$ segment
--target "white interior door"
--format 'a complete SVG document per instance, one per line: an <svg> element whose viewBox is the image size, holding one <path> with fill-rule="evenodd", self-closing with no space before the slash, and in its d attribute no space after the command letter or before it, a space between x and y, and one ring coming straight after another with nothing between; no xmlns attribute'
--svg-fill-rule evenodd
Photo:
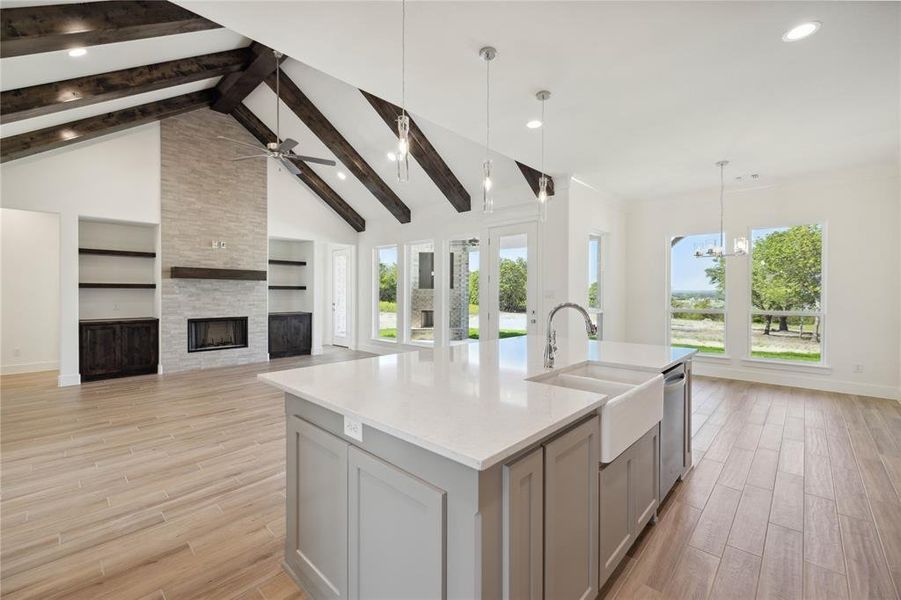
<svg viewBox="0 0 901 600"><path fill-rule="evenodd" d="M489 229L489 266L488 297L482 300L487 310L484 339L490 339L535 333L539 331L537 311L539 306L538 289L539 277L538 273L539 263L537 248L538 231L535 222L493 228Z"/></svg>
<svg viewBox="0 0 901 600"><path fill-rule="evenodd" d="M349 347L353 325L352 296L353 298L352 281L351 248L332 249L331 260L331 279L332 283L331 296L331 308L332 312L331 325L331 337L333 345Z"/></svg>

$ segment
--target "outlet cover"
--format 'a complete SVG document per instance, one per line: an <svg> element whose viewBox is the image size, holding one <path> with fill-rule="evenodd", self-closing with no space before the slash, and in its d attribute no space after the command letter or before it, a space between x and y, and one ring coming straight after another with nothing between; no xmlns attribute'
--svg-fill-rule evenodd
<svg viewBox="0 0 901 600"><path fill-rule="evenodd" d="M361 442L363 441L362 430L362 424L360 421L344 416L344 434L349 437Z"/></svg>

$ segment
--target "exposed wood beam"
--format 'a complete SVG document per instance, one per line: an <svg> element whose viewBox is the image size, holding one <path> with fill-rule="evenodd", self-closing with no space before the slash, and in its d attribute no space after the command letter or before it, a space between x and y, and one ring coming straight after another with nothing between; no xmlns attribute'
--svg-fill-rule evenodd
<svg viewBox="0 0 901 600"><path fill-rule="evenodd" d="M351 206L305 163L301 161L293 161L302 172L296 176L315 193L356 231L361 232L365 230L365 220ZM275 140L275 134L254 114L245 105L241 104L230 114L264 146L268 143Z"/></svg>
<svg viewBox="0 0 901 600"><path fill-rule="evenodd" d="M53 51L219 28L220 25L169 2L155 1L111 0L112 1L43 5L0 9L0 57L4 58Z"/></svg>
<svg viewBox="0 0 901 600"><path fill-rule="evenodd" d="M409 223L411 219L410 209L378 175L363 158L282 70L281 77L281 99L353 174L401 223ZM267 76L266 83L275 91L275 73Z"/></svg>
<svg viewBox="0 0 901 600"><path fill-rule="evenodd" d="M62 147L147 123L173 116L210 105L212 97L211 89L196 92L124 109L30 132L4 138L0 142L0 162L6 162Z"/></svg>
<svg viewBox="0 0 901 600"><path fill-rule="evenodd" d="M410 152L423 169L458 212L465 212L471 210L471 199L469 194L412 118L410 118ZM402 113L402 109L392 103L364 91L360 90L363 95L396 136L397 132L397 119Z"/></svg>
<svg viewBox="0 0 901 600"><path fill-rule="evenodd" d="M213 110L228 114L235 110L252 91L269 75L275 71L277 65L273 50L255 41L250 47L251 58L243 71L230 74L222 79L216 87L216 97L212 106ZM286 57L282 56L278 63L283 62Z"/></svg>
<svg viewBox="0 0 901 600"><path fill-rule="evenodd" d="M542 173L541 172L518 161L516 163L524 177L536 196L537 197L539 190L539 179ZM547 175L548 179L547 192L548 196L554 196L554 181L551 176Z"/></svg>
<svg viewBox="0 0 901 600"><path fill-rule="evenodd" d="M247 63L250 55L248 49L243 48L94 75L76 78L64 81L0 92L0 122L7 123L52 113L67 109L125 97L220 76L241 70Z"/></svg>

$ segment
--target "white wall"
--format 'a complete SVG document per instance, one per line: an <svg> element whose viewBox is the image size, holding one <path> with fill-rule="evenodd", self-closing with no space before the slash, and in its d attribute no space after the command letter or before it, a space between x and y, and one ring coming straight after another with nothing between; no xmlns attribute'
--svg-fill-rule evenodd
<svg viewBox="0 0 901 600"><path fill-rule="evenodd" d="M308 287L308 292L270 292L270 310L284 310L284 305L273 299L275 294L306 294L303 309L312 312L312 345L314 353L330 341L326 335L329 311L327 290L330 283L330 262L331 248L344 245L356 246L358 234L345 221L294 176L277 166L273 161L269 161L268 198L268 225L270 238L285 240L305 240L304 250L308 263L305 282Z"/></svg>
<svg viewBox="0 0 901 600"><path fill-rule="evenodd" d="M60 324L59 343L59 380L61 385L77 384L80 380L78 367L79 269L78 245L80 217L158 224L160 212L160 160L159 125L154 123L49 152L3 164L0 170L0 203L3 207L59 213Z"/></svg>
<svg viewBox="0 0 901 600"><path fill-rule="evenodd" d="M624 341L626 336L625 308L626 296L626 217L625 208L621 200L574 180L569 185L569 255L568 259L570 283L569 300L588 306L588 243L590 235L605 234L605 244L601 251L606 253L602 260L606 267L602 288L602 306L604 310L603 339L609 341Z"/></svg>
<svg viewBox="0 0 901 600"><path fill-rule="evenodd" d="M0 373L19 373L57 369L59 358L58 348L60 311L59 282L59 218L57 214L9 209L0 209L0 277L2 284L0 342Z"/></svg>
<svg viewBox="0 0 901 600"><path fill-rule="evenodd" d="M727 359L699 358L697 372L741 379L876 396L897 397L899 385L899 329L901 325L901 291L899 287L899 171L893 166L816 175L797 181L727 193L725 226L728 241L738 235L749 236L752 228L813 223L825 226L825 368L795 366L779 368L745 360L748 353L749 265L747 257L727 258ZM631 206L628 216L627 341L664 344L667 336L667 268L670 237L677 235L714 232L719 228L718 190L713 189L687 197L655 199ZM856 364L863 364L863 373L854 372Z"/></svg>

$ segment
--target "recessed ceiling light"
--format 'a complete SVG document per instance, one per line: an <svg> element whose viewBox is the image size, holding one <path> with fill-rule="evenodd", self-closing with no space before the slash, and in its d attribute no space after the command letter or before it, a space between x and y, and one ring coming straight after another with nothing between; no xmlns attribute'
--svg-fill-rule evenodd
<svg viewBox="0 0 901 600"><path fill-rule="evenodd" d="M821 23L817 21L811 21L802 23L790 29L782 36L782 40L786 42L792 42L804 39L812 35L818 31L821 26Z"/></svg>
<svg viewBox="0 0 901 600"><path fill-rule="evenodd" d="M71 57L79 57L83 56L87 54L87 50L84 48L73 48L68 51L68 55Z"/></svg>
<svg viewBox="0 0 901 600"><path fill-rule="evenodd" d="M344 172L340 171L339 170L336 174L339 179L341 180L345 180L347 176L346 175Z"/></svg>
<svg viewBox="0 0 901 600"><path fill-rule="evenodd" d="M535 119L537 120L531 120L527 122L526 126L531 129L536 129L541 127L542 125L542 121Z"/></svg>
<svg viewBox="0 0 901 600"><path fill-rule="evenodd" d="M397 159L396 154L393 152L388 152L387 155L388 160L395 162Z"/></svg>

